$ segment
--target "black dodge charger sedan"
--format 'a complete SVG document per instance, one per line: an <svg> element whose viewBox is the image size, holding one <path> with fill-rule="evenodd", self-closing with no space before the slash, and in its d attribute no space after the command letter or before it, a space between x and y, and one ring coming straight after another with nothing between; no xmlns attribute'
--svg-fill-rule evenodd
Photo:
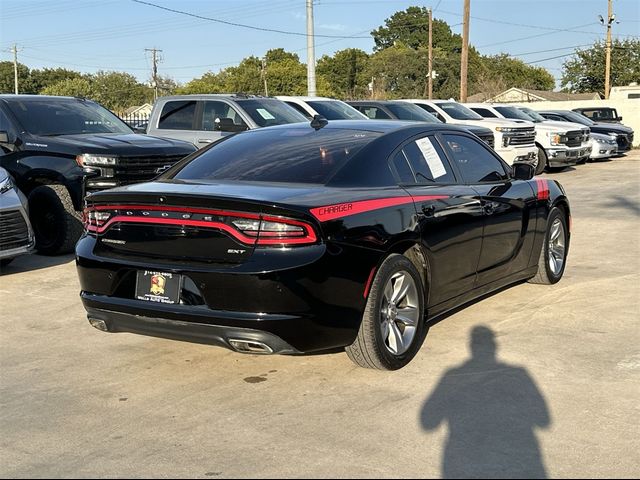
<svg viewBox="0 0 640 480"><path fill-rule="evenodd" d="M305 353L345 347L349 357L359 366L393 370L405 366L420 348L431 320L501 287L526 280L553 285L563 276L570 237L570 206L561 186L555 180L533 179L533 168L527 165L508 166L478 138L456 126L390 121L345 121L330 123L318 118L311 122L254 130L232 135L182 160L154 181L95 193L86 198L86 232L75 247L82 298L91 325L106 332L128 332L212 344L247 353Z"/></svg>

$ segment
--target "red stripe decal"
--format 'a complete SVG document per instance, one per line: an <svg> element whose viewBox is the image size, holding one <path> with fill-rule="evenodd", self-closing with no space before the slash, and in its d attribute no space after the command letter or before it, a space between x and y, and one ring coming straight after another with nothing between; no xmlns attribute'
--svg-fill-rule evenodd
<svg viewBox="0 0 640 480"><path fill-rule="evenodd" d="M432 195L430 196L420 196L412 197L408 196L402 197L394 197L370 200L342 203L314 208L310 210L311 214L321 222L337 219L348 216L366 212L404 204L409 204L415 201L422 201L444 199L449 197L442 195Z"/></svg>
<svg viewBox="0 0 640 480"><path fill-rule="evenodd" d="M372 268L365 286L363 297L366 299L368 295L374 275L376 268L375 266Z"/></svg>
<svg viewBox="0 0 640 480"><path fill-rule="evenodd" d="M545 200L549 199L550 195L549 189L548 186L548 181L545 179L540 179L536 178L537 192L537 199L540 200Z"/></svg>

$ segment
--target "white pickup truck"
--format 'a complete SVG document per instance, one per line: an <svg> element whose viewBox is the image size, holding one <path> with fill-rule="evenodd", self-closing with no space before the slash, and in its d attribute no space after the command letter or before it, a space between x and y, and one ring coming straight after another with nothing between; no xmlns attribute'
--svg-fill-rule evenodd
<svg viewBox="0 0 640 480"><path fill-rule="evenodd" d="M588 128L582 125L568 122L558 122L550 121L539 115L533 115L522 108L507 104L467 103L466 106L483 117L491 119L496 118L504 118L514 120L526 120L534 122L535 130L535 143L538 150L538 163L535 174L541 174L545 168L556 168L560 169L584 161L589 157L591 150Z"/></svg>
<svg viewBox="0 0 640 480"><path fill-rule="evenodd" d="M537 166L537 154L538 150L535 144L535 134L534 125L532 121L512 120L497 118L486 119L459 103L452 100L440 100L408 99L403 101L412 103L424 109L446 123L468 125L477 125L490 128L494 133L495 141L494 150L510 165L519 162L529 163Z"/></svg>

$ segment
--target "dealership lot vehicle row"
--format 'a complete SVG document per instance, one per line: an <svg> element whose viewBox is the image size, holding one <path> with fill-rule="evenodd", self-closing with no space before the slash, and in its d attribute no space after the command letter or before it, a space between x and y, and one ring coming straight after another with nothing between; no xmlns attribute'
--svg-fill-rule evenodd
<svg viewBox="0 0 640 480"><path fill-rule="evenodd" d="M523 283L461 310L433 326L413 362L399 372L391 373L354 368L344 353L307 356L272 356L242 355L219 348L125 334L105 335L88 326L78 295L79 288L73 257L22 256L7 267L0 279L2 305L0 346L1 476L219 476L223 477L326 476L435 477L443 474L493 476L511 472L516 463L527 474L636 477L640 447L638 427L640 384L639 317L640 249L640 155L636 150L610 162L596 162L542 177L561 181L572 204L572 239L565 278L553 288Z"/></svg>

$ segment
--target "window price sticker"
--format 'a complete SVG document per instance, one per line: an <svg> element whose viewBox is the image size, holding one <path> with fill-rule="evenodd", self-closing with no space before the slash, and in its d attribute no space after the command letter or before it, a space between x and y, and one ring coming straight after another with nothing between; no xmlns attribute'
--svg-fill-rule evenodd
<svg viewBox="0 0 640 480"><path fill-rule="evenodd" d="M426 137L419 139L415 142L426 161L434 179L447 175L447 173L443 164L430 138Z"/></svg>

